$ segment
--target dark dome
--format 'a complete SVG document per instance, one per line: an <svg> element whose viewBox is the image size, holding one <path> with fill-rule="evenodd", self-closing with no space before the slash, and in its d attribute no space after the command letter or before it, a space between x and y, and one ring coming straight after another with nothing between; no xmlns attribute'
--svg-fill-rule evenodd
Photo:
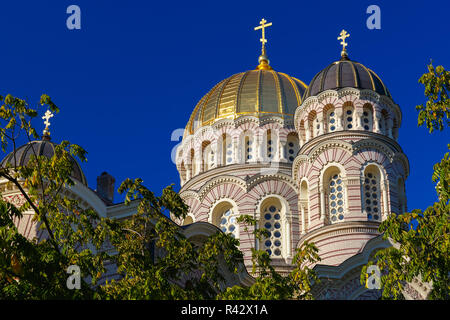
<svg viewBox="0 0 450 320"><path fill-rule="evenodd" d="M351 87L361 89L367 89L372 90L381 95L391 97L389 91L379 77L371 70L360 63L344 58L339 61L334 62L317 74L313 79L304 95L303 100L311 96L314 96L323 91L331 89L335 90L346 87Z"/></svg>
<svg viewBox="0 0 450 320"><path fill-rule="evenodd" d="M30 142L24 145L19 147L16 151L16 160L18 166L26 166L31 156L35 154L39 156L45 156L49 158L53 156L54 152L54 143L44 138L43 140ZM73 165L73 170L71 176L86 186L87 186L87 182L79 164L75 159L71 157ZM7 163L14 165L14 156L12 151L0 162L0 167L4 168Z"/></svg>

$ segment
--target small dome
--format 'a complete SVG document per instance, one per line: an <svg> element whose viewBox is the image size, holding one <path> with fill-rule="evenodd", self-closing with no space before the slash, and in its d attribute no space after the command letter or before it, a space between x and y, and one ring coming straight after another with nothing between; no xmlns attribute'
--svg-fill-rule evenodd
<svg viewBox="0 0 450 320"><path fill-rule="evenodd" d="M192 114L186 127L185 134L191 134L199 127L211 124L218 120L227 118L234 119L246 115L250 115L258 117L270 114L277 115L284 117L293 117L295 110L302 102L302 97L307 87L303 82L286 74L274 71L270 69L253 70L236 74L220 82L215 86L199 101Z"/></svg>
<svg viewBox="0 0 450 320"><path fill-rule="evenodd" d="M338 61L334 62L318 73L316 75L311 82L303 98L304 100L310 96L314 96L323 91L331 89L336 90L341 88L350 87L361 89L367 89L372 90L381 95L391 97L391 96L388 90L376 73L357 62L349 60L349 59L345 57Z"/></svg>
<svg viewBox="0 0 450 320"><path fill-rule="evenodd" d="M45 138L43 140L30 142L18 148L15 153L16 155L16 160L14 158L14 153L12 152L7 155L1 162L0 167L4 168L8 162L13 166L15 160L18 166L26 166L31 156L35 154L39 156L45 156L49 158L53 156L54 152L54 143ZM87 186L87 182L85 177L78 162L72 157L71 158L73 165L72 177L80 182L86 186Z"/></svg>

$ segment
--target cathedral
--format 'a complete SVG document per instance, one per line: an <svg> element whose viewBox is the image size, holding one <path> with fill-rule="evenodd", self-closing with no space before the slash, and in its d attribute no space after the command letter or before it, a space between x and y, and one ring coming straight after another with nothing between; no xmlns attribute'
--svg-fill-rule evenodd
<svg viewBox="0 0 450 320"><path fill-rule="evenodd" d="M296 250L306 241L312 242L318 247L321 261L313 267L322 281L312 291L317 299L379 299L380 290L366 288L360 284L361 267L366 264L377 250L393 245L378 232L379 224L389 215L406 211L405 182L409 174L409 161L397 141L402 118L401 111L380 77L366 66L350 58L346 48L348 34L344 29L338 38L343 48L339 57L317 73L308 84L293 76L272 69L266 50L265 28L272 25L263 19L255 30L262 30L262 51L255 69L235 74L219 82L199 100L187 122L182 141L176 151L176 168L179 172L181 188L179 194L189 207L189 213L183 221L172 217L188 238L200 242L206 237L220 230L238 239L244 256L244 266L234 282L246 285L252 283L251 270L251 248L267 250L278 273L287 274L293 269L292 260ZM74 161L73 177L76 183L67 193L80 201L83 206L92 208L104 217L123 219L136 212L137 203L130 206L114 203L114 178L105 172L97 178L97 187L94 191L88 185L80 166ZM1 166L16 160L18 165L25 165L32 153L51 156L55 150L49 134L45 135L41 141L33 141L17 149L14 158L11 153L3 159ZM271 235L261 241L255 239L251 231L235 219L241 215L250 215L258 221L258 227L266 229ZM16 223L20 232L31 238L44 236L32 222L33 212L29 211ZM20 192L1 180L0 187L4 199L18 205L25 201ZM405 288L405 297L409 299L423 299L427 290L421 283L410 283Z"/></svg>
<svg viewBox="0 0 450 320"><path fill-rule="evenodd" d="M397 141L402 118L401 111L380 77L365 65L350 59L346 49L348 34L344 29L338 38L341 42L342 51L338 60L330 63L316 74L308 85L295 77L271 68L266 51L265 28L272 25L263 19L255 30L262 29L262 51L255 69L235 74L221 81L200 99L188 120L182 142L177 150L176 163L181 182L180 194L190 209L185 221L176 221L193 234L197 223L206 222L239 239L246 268L251 271L251 248L267 250L277 271L285 274L293 270L292 260L296 250L306 241L312 242L318 247L321 261L314 267L322 281L314 290L317 299L378 299L381 291L367 289L360 284L361 268L377 250L392 245L378 233L379 224L389 215L406 211L405 182L409 174L408 160ZM250 215L258 221L258 227L268 230L271 235L262 241L256 240L250 230L235 221L239 215Z"/></svg>

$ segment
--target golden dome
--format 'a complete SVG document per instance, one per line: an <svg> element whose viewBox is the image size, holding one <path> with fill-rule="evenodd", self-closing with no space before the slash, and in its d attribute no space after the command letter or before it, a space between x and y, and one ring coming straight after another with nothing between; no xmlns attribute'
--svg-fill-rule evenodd
<svg viewBox="0 0 450 320"><path fill-rule="evenodd" d="M293 117L295 110L302 102L302 97L307 88L306 84L299 80L286 74L269 69L262 68L258 70L252 70L236 74L220 82L209 91L197 104L187 124L185 134L191 134L199 127L212 124L218 120L227 118L230 119L235 119L241 116L248 115L259 117L266 115L277 115L284 118L289 117Z"/></svg>

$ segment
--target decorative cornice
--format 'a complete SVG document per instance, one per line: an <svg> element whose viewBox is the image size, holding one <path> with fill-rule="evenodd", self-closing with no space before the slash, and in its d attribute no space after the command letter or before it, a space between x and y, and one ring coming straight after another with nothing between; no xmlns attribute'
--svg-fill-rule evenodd
<svg viewBox="0 0 450 320"><path fill-rule="evenodd" d="M325 99L332 97L337 99L341 99L346 96L350 95L354 95L357 99L364 100L368 100L381 105L384 105L391 109L395 114L399 124L401 123L402 117L401 111L399 106L390 98L384 95L380 95L376 92L371 90L365 89L359 89L350 87L346 87L338 90L328 90L320 92L317 96L311 96L304 100L301 106L296 109L294 116L294 123L297 131L299 130L298 125L300 121L299 117L303 110L307 110L311 106L317 104L321 104Z"/></svg>
<svg viewBox="0 0 450 320"><path fill-rule="evenodd" d="M238 177L229 175L225 176L221 176L214 178L210 180L198 190L198 198L201 202L202 201L207 193L212 189L217 186L226 183L230 183L235 185L239 187L245 192L247 191L246 182L242 179Z"/></svg>
<svg viewBox="0 0 450 320"><path fill-rule="evenodd" d="M393 161L395 161L397 160L401 162L406 170L405 171L405 179L409 176L410 170L409 161L405 154L401 152L397 152L393 157Z"/></svg>
<svg viewBox="0 0 450 320"><path fill-rule="evenodd" d="M409 163L407 158L404 154L399 144L392 139L376 133L361 131L342 131L340 132L328 133L315 138L309 141L301 147L299 154L294 161L292 167L294 180L298 183L298 172L301 165L306 162L313 163L316 158L325 150L332 148L340 148L352 155L357 153L365 148L378 150L380 153L384 154L391 163L396 160L399 160L404 166L408 176L409 174ZM343 140L345 139L353 139L357 140L353 143L349 143Z"/></svg>
<svg viewBox="0 0 450 320"><path fill-rule="evenodd" d="M308 154L309 161L312 162L325 150L329 149L330 148L339 148L344 150L351 154L353 150L353 148L351 144L341 140L327 140L319 143L310 150Z"/></svg>
<svg viewBox="0 0 450 320"><path fill-rule="evenodd" d="M256 175L247 180L247 192L251 191L252 189L260 183L266 181L275 180L279 181L283 181L287 183L298 193L298 188L294 180L288 175L280 173L276 173L278 174L260 175Z"/></svg>
<svg viewBox="0 0 450 320"><path fill-rule="evenodd" d="M196 129L194 133L185 136L182 143L183 145L190 141L190 137L195 136L199 136L203 132L213 129L217 130L224 127L229 126L233 130L246 123L253 123L258 126L262 126L268 123L274 122L279 124L283 127L288 127L294 125L293 116L289 115L282 116L277 114L268 114L266 115L261 115L260 117L256 117L251 115L240 116L234 119L230 118L221 119L217 121L210 125L203 126Z"/></svg>
<svg viewBox="0 0 450 320"><path fill-rule="evenodd" d="M192 198L198 200L200 200L198 196L198 193L194 191L190 190L185 190L187 191L180 192L179 194L183 201L187 201L187 200Z"/></svg>
<svg viewBox="0 0 450 320"><path fill-rule="evenodd" d="M271 169L271 163L238 163L224 166L220 166L216 167L204 172L202 172L188 180L182 187L180 192L191 189L195 185L198 183L204 182L204 184L208 183L212 179L218 176L228 176L233 173L242 173L242 170L266 170ZM288 162L280 162L276 164L279 171L291 172L292 168L292 164Z"/></svg>
<svg viewBox="0 0 450 320"><path fill-rule="evenodd" d="M376 139L370 138L368 139L364 139L357 141L353 144L353 151L355 152L359 152L359 151L367 148L380 150L380 152L387 156L391 163L392 163L393 159L394 159L395 151L388 147L388 145Z"/></svg>
<svg viewBox="0 0 450 320"><path fill-rule="evenodd" d="M336 223L324 226L307 233L300 238L298 242L296 247L298 248L306 241L310 241L315 240L313 242L325 237L334 237L351 234L358 233L370 234L379 235L378 228L380 224L379 222L363 221L358 221L356 222L344 222Z"/></svg>

